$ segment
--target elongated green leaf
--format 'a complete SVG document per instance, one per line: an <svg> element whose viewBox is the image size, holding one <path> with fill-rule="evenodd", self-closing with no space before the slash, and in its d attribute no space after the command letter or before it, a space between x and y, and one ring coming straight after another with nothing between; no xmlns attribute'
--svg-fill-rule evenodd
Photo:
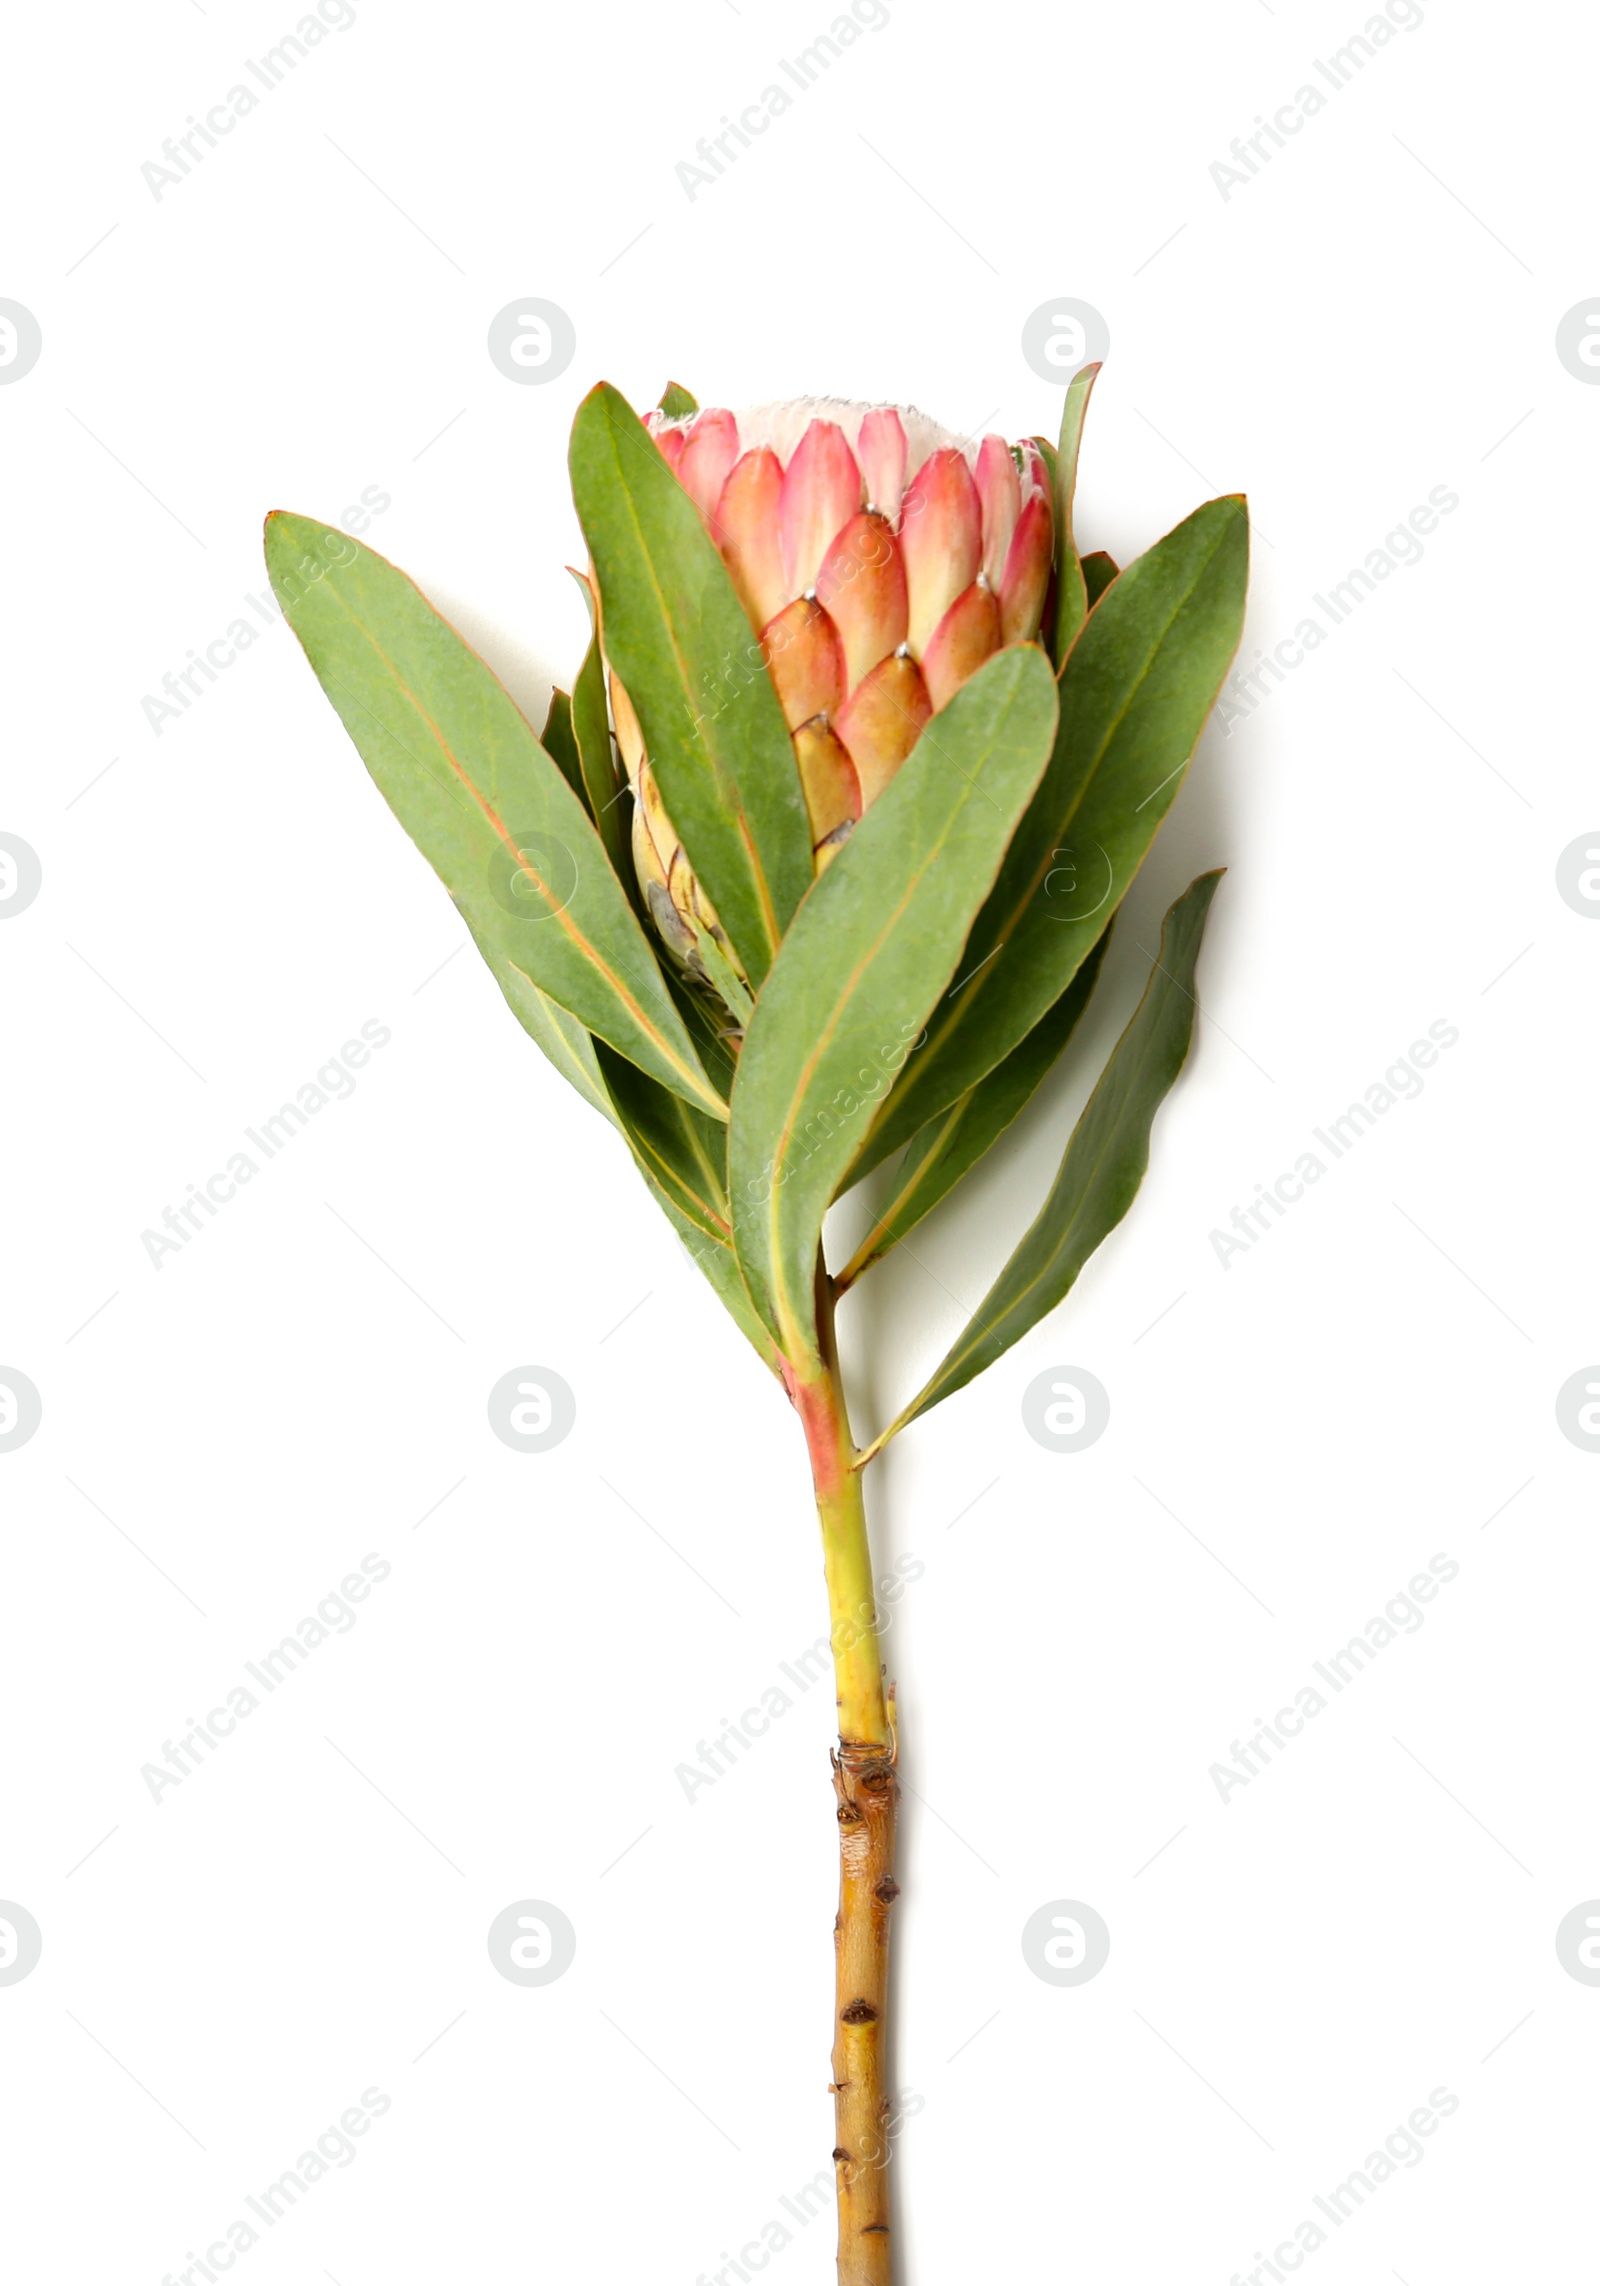
<svg viewBox="0 0 1600 2286"><path fill-rule="evenodd" d="M591 619L591 639L572 692L570 714L577 770L575 788L582 794L613 867L633 898L633 862L629 842L631 804L622 798L625 781L618 767L610 732L603 659L592 590L587 576L575 572L573 576L582 593Z"/></svg>
<svg viewBox="0 0 1600 2286"><path fill-rule="evenodd" d="M844 1169L858 1150L870 1108L884 1093L955 969L972 917L992 883L1007 842L1046 762L1055 723L1055 682L1041 650L1018 645L992 657L931 722L891 784L863 816L799 911L755 1005L730 1100L729 1168L736 1248L754 1304L787 1356L801 1359L816 1345L813 1278L822 1219Z"/></svg>
<svg viewBox="0 0 1600 2286"><path fill-rule="evenodd" d="M1168 911L1152 976L1073 1132L1052 1191L1002 1273L932 1377L876 1446L992 1364L1063 1299L1090 1255L1127 1213L1148 1166L1151 1123L1189 1054L1197 1006L1193 978L1208 911L1222 872L1214 871L1198 877Z"/></svg>
<svg viewBox="0 0 1600 2286"><path fill-rule="evenodd" d="M539 740L547 754L554 760L573 791L583 798L583 787L577 748L573 733L571 700L567 693L556 688L552 695L545 725Z"/></svg>
<svg viewBox="0 0 1600 2286"><path fill-rule="evenodd" d="M759 984L813 875L810 829L788 731L759 647L720 555L693 505L624 398L604 383L586 397L574 422L570 458L574 502L596 567L608 657L636 708L662 797L696 873L753 984Z"/></svg>
<svg viewBox="0 0 1600 2286"><path fill-rule="evenodd" d="M1206 504L1118 576L1090 614L1060 676L1060 723L1051 762L965 948L958 973L969 981L945 1000L879 1120L870 1147L885 1151L937 1116L1007 1055L1062 993L1119 904L1170 806L1240 637L1247 575L1248 525L1242 500L1233 496Z"/></svg>
<svg viewBox="0 0 1600 2286"><path fill-rule="evenodd" d="M1067 1047L1095 987L1111 932L1108 926L1066 991L1014 1051L972 1090L913 1137L895 1174L893 1193L837 1282L842 1291L921 1221L978 1162L1016 1118Z"/></svg>
<svg viewBox="0 0 1600 2286"><path fill-rule="evenodd" d="M1096 551L1082 558L1082 569L1085 581L1088 608L1092 610L1110 585L1119 575L1119 568L1112 557L1105 551Z"/></svg>
<svg viewBox="0 0 1600 2286"><path fill-rule="evenodd" d="M647 942L583 806L499 682L401 571L358 542L281 511L267 520L266 557L274 589L323 686L389 806L448 887L503 992L514 967L625 1057L717 1117L722 1111Z"/></svg>
<svg viewBox="0 0 1600 2286"><path fill-rule="evenodd" d="M1066 391L1058 448L1054 459L1056 588L1052 653L1059 671L1087 617L1089 606L1085 573L1074 540L1073 514L1079 452L1089 398L1101 366L1095 362L1078 370Z"/></svg>
<svg viewBox="0 0 1600 2286"><path fill-rule="evenodd" d="M699 410L698 402L685 388L670 380L659 402L658 409L669 419L676 420L692 415Z"/></svg>

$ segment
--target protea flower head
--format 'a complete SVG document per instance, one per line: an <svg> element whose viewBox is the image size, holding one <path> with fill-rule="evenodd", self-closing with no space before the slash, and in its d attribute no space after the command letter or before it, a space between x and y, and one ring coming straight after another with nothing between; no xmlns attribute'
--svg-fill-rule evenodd
<svg viewBox="0 0 1600 2286"><path fill-rule="evenodd" d="M964 441L914 410L802 399L740 413L710 408L679 419L650 412L644 423L696 506L725 561L777 692L794 744L819 872L907 757L925 725L994 651L1038 634L1052 565L1053 523L1050 477L1035 442ZM633 858L658 931L686 968L699 972L698 932L708 930L731 962L731 952L662 804L633 706L613 673L610 688L620 749L635 796Z"/></svg>

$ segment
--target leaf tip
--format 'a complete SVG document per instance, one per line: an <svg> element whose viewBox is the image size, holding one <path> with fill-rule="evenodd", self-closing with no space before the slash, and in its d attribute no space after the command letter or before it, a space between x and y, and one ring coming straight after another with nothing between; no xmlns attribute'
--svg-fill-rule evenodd
<svg viewBox="0 0 1600 2286"><path fill-rule="evenodd" d="M582 592L592 627L597 617L594 588L590 574L569 564L566 569Z"/></svg>

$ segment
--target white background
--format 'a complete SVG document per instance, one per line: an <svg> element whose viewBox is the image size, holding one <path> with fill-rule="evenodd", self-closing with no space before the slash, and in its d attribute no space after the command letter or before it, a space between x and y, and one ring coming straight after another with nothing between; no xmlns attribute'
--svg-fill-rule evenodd
<svg viewBox="0 0 1600 2286"><path fill-rule="evenodd" d="M159 200L139 170L295 22L292 0L163 0L13 21L4 293L39 317L44 355L0 400L6 488L7 761L0 825L39 852L43 891L2 930L8 1165L0 1356L42 1391L43 1427L4 1457L5 1895L42 1926L40 1966L0 1994L9 2266L28 2280L160 2286L371 2086L391 2109L238 2267L255 2285L559 2278L695 2286L826 2165L833 1849L825 1688L691 1805L673 1772L825 1625L803 1453L793 1422L601 1126L525 1039L279 626L157 737L140 703L262 590L261 515L390 496L370 531L484 651L537 721L584 641L563 461L573 406L600 375L643 404L673 375L711 404L823 391L915 402L958 429L1053 430L1060 401L1020 354L1028 314L1063 293L1101 309L1113 340L1083 458L1081 535L1126 559L1214 491L1247 488L1259 528L1246 655L1278 641L1437 486L1460 506L1244 723L1213 729L1129 905L1091 1027L1104 1049L1134 1001L1161 908L1203 864L1227 863L1201 971L1206 1017L1136 1207L1055 1319L897 1445L870 1483L881 1560L921 1559L889 1640L907 1754L897 2078L919 2103L899 2145L906 2286L1017 2278L1228 2286L1438 2087L1460 2107L1305 2267L1324 2286L1561 2275L1591 2221L1597 1992L1562 1972L1553 1931L1600 1883L1593 1771L1596 1460L1560 1435L1555 1390L1594 1358L1592 926L1556 895L1557 856L1597 821L1581 663L1593 641L1596 393L1556 360L1560 315L1593 292L1592 38L1571 10L1424 6L1272 161L1225 198L1209 170L1363 24L1360 2L958 11L904 1L693 200L673 169L831 21L828 0L689 0L674 12L355 4L355 15ZM1042 1195L1085 1084L1050 1086L979 1181L848 1306L858 1430L878 1425L944 1349ZM359 1081L159 1270L140 1238L369 1018L393 1032ZM159 1804L139 1773L370 1551L393 1569L339 1634ZM1266 1773L1222 1801L1208 1770L1440 1552L1460 1575ZM1440 1018L1460 1040L1319 1186L1224 1269L1208 1237ZM487 1388L526 1362L568 1379L578 1426L546 1457L517 1456L489 1434ZM484 1934L508 1901L554 1900L579 1933L573 1969L538 1991L495 1974ZM1068 1458L1024 1434L1020 1392L1048 1366L1087 1367L1111 1392L1108 1433ZM1074 1991L1028 1972L1021 1926L1054 1898L1092 1902L1113 1932L1107 1969ZM493 314L528 293L570 313L578 354L548 386L513 386L485 354ZM772 2258L784 2286L832 2279L828 2218Z"/></svg>

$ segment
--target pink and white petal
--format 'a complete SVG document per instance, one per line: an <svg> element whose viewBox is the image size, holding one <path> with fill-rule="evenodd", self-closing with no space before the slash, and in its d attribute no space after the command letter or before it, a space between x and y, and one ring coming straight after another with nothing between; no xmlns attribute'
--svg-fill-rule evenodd
<svg viewBox="0 0 1600 2286"><path fill-rule="evenodd" d="M851 519L829 548L817 576L816 595L838 629L843 646L846 689L854 689L871 669L906 640L908 621L907 589L899 545L886 515L865 510Z"/></svg>
<svg viewBox="0 0 1600 2286"><path fill-rule="evenodd" d="M738 426L734 413L721 409L710 409L697 416L689 429L677 474L710 526L723 488L739 456Z"/></svg>
<svg viewBox="0 0 1600 2286"><path fill-rule="evenodd" d="M1051 570L1053 541L1053 515L1047 493L1035 493L1026 501L1014 533L1000 588L1001 641L1006 644L1034 638L1038 632Z"/></svg>
<svg viewBox="0 0 1600 2286"><path fill-rule="evenodd" d="M911 750L933 710L924 678L914 660L901 652L883 659L854 691L834 723L855 764L864 806L868 805L884 791Z"/></svg>
<svg viewBox="0 0 1600 2286"><path fill-rule="evenodd" d="M975 583L955 600L928 643L921 664L934 712L940 710L970 676L1000 647L1001 617L997 599L987 586Z"/></svg>
<svg viewBox="0 0 1600 2286"><path fill-rule="evenodd" d="M782 482L782 467L772 450L764 447L744 454L732 467L716 506L713 531L752 627L759 633L782 607L787 597L780 542L779 510Z"/></svg>
<svg viewBox="0 0 1600 2286"><path fill-rule="evenodd" d="M913 654L918 657L952 603L976 579L981 563L981 506L977 489L961 450L941 447L925 460L908 486L902 510L900 534L907 579L909 616L908 639Z"/></svg>
<svg viewBox="0 0 1600 2286"><path fill-rule="evenodd" d="M811 590L829 544L861 506L861 472L842 430L835 423L814 419L805 431L784 472L780 508L782 552L788 596L792 598Z"/></svg>
<svg viewBox="0 0 1600 2286"><path fill-rule="evenodd" d="M685 433L680 427L661 429L655 436L656 443L664 458L676 474L679 468L685 448Z"/></svg>
<svg viewBox="0 0 1600 2286"><path fill-rule="evenodd" d="M998 436L986 435L977 456L975 479L980 498L982 519L982 570L992 588L999 588L1021 504L1021 485L1017 464L1009 446Z"/></svg>
<svg viewBox="0 0 1600 2286"><path fill-rule="evenodd" d="M876 508L893 521L898 515L904 493L908 445L900 414L890 406L871 409L863 418L856 443L868 506Z"/></svg>
<svg viewBox="0 0 1600 2286"><path fill-rule="evenodd" d="M861 788L849 752L826 720L820 717L799 726L793 734L793 745L807 807L814 849L847 822L860 818L862 807Z"/></svg>
<svg viewBox="0 0 1600 2286"><path fill-rule="evenodd" d="M815 599L801 596L785 607L763 630L762 646L766 664L791 732L818 715L834 713L842 704L845 694L845 660L840 636L830 616Z"/></svg>

